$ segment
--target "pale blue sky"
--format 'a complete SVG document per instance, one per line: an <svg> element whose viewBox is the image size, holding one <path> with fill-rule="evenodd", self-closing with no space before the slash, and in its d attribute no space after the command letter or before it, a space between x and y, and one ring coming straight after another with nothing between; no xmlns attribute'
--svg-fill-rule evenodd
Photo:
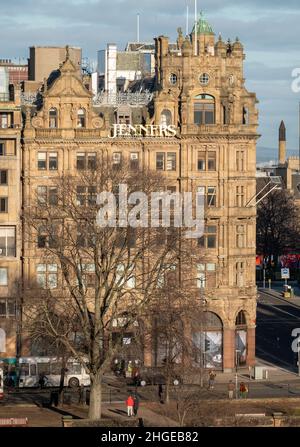
<svg viewBox="0 0 300 447"><path fill-rule="evenodd" d="M190 7L190 28L192 27L194 0L188 0L138 0L14 0L10 2L6 0L0 0L1 21L0 32L0 58L28 57L28 47L32 45L75 45L83 47L83 55L95 60L97 50L105 47L107 42L116 42L120 48L125 47L126 42L136 40L136 14L140 12L140 40L150 41L157 35L164 34L175 40L177 27L181 26L185 30L185 12L187 2ZM282 118L286 121L289 150L298 150L298 104L300 100L300 93L293 93L291 89L292 71L295 67L300 67L300 41L298 32L300 20L300 0L251 0L198 0L198 9L203 9L217 36L220 31L224 39L239 37L246 50L245 73L248 90L256 92L259 100L261 138L258 143L258 158L277 158L278 127Z"/></svg>

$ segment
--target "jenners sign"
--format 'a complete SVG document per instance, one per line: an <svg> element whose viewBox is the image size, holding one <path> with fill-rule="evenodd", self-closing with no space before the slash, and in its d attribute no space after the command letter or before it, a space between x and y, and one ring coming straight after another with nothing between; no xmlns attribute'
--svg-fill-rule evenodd
<svg viewBox="0 0 300 447"><path fill-rule="evenodd" d="M111 133L108 138L125 137L172 137L176 136L177 130L175 126L171 125L167 126L163 125L136 125L134 126L126 124L115 124L112 126Z"/></svg>

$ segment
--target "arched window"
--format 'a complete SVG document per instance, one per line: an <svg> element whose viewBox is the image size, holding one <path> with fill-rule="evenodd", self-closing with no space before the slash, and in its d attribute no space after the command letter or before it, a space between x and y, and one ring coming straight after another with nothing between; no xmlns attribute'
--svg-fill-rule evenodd
<svg viewBox="0 0 300 447"><path fill-rule="evenodd" d="M57 128L57 109L55 108L51 108L49 111L49 128Z"/></svg>
<svg viewBox="0 0 300 447"><path fill-rule="evenodd" d="M215 124L215 99L212 95L202 94L195 97L194 106L194 124L201 125L211 124Z"/></svg>
<svg viewBox="0 0 300 447"><path fill-rule="evenodd" d="M81 108L81 109L78 110L77 115L77 126L78 128L82 128L86 127L86 121L85 114L85 110Z"/></svg>
<svg viewBox="0 0 300 447"><path fill-rule="evenodd" d="M236 326L242 326L246 325L246 320L245 313L242 311L240 311L237 316L236 319Z"/></svg>
<svg viewBox="0 0 300 447"><path fill-rule="evenodd" d="M206 368L222 369L223 363L223 325L219 316L212 312L206 311L195 315L192 325L192 333L194 361L196 365L204 366Z"/></svg>
<svg viewBox="0 0 300 447"><path fill-rule="evenodd" d="M243 121L242 119L243 125L248 125L249 123L249 109L247 107L243 107Z"/></svg>
<svg viewBox="0 0 300 447"><path fill-rule="evenodd" d="M164 109L161 114L160 119L160 125L163 126L168 126L172 124L172 115L170 111L171 110Z"/></svg>
<svg viewBox="0 0 300 447"><path fill-rule="evenodd" d="M237 315L235 325L236 323L235 346L235 364L236 368L246 364L247 356L247 330L246 317L244 311L240 311Z"/></svg>
<svg viewBox="0 0 300 447"><path fill-rule="evenodd" d="M0 328L0 353L5 353L6 351L6 334L4 330Z"/></svg>

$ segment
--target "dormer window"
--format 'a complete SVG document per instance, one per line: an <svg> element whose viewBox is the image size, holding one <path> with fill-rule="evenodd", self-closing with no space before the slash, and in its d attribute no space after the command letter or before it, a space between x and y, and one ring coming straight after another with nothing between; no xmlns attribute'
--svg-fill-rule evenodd
<svg viewBox="0 0 300 447"><path fill-rule="evenodd" d="M55 108L51 108L49 111L49 128L57 128L57 109Z"/></svg>
<svg viewBox="0 0 300 447"><path fill-rule="evenodd" d="M83 109L79 109L77 113L77 127L80 128L84 128L86 127L85 110Z"/></svg>
<svg viewBox="0 0 300 447"><path fill-rule="evenodd" d="M205 94L202 94L195 97L194 108L194 124L201 125L211 124L215 124L215 100L213 96Z"/></svg>

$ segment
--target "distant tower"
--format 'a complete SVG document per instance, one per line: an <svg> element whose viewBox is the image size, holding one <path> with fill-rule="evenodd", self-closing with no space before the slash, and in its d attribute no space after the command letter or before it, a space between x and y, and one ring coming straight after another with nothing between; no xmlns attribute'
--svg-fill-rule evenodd
<svg viewBox="0 0 300 447"><path fill-rule="evenodd" d="M285 164L286 160L286 128L283 120L281 123L279 129L279 145L278 156L279 164L281 165Z"/></svg>

